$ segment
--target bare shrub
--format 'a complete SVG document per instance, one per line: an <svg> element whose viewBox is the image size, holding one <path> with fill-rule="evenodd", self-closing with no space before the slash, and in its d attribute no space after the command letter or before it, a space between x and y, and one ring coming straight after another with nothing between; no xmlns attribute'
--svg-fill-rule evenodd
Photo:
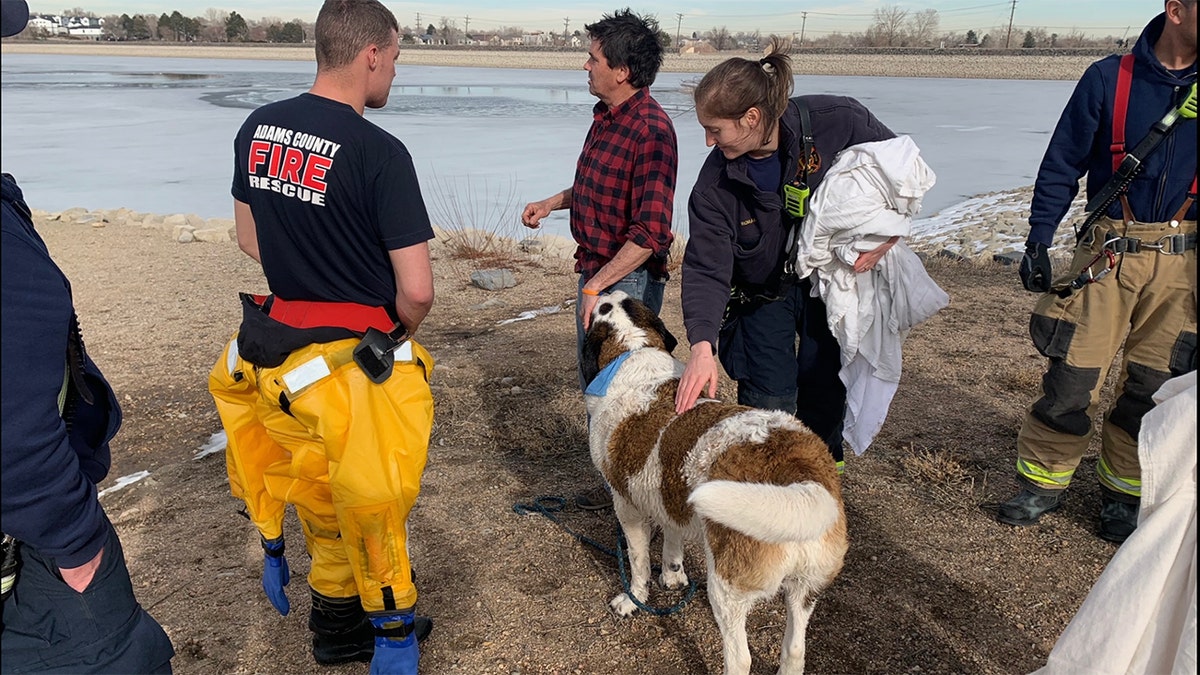
<svg viewBox="0 0 1200 675"><path fill-rule="evenodd" d="M431 218L442 229L437 241L446 255L454 259L468 262L471 268L510 267L521 259L518 244L522 234L518 201L515 185L510 179L499 184L486 178L481 180L468 175L460 178L444 179L435 177L433 186L428 192L432 197L430 206Z"/></svg>

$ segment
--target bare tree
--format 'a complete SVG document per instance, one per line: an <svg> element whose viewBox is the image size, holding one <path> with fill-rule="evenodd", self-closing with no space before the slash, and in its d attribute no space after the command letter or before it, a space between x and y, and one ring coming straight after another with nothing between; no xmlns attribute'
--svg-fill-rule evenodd
<svg viewBox="0 0 1200 675"><path fill-rule="evenodd" d="M851 34L846 34L839 32L831 32L821 39L826 47L837 48L843 48L855 46L855 36ZM817 42L813 39L808 39L810 46Z"/></svg>
<svg viewBox="0 0 1200 675"><path fill-rule="evenodd" d="M715 49L722 51L728 48L731 43L731 36L726 26L712 28L706 36Z"/></svg>
<svg viewBox="0 0 1200 675"><path fill-rule="evenodd" d="M141 39L149 39L150 37L158 35L158 27L159 17L152 14L142 14L134 16L135 20L140 17L144 20L146 31L145 36L135 36Z"/></svg>
<svg viewBox="0 0 1200 675"><path fill-rule="evenodd" d="M117 15L108 15L102 18L104 22L102 30L102 34L108 39L123 40L128 36L121 16Z"/></svg>
<svg viewBox="0 0 1200 675"><path fill-rule="evenodd" d="M457 44L458 40L462 33L458 28L455 20L448 17L442 16L439 23L438 36L445 40L447 44Z"/></svg>
<svg viewBox="0 0 1200 675"><path fill-rule="evenodd" d="M908 28L912 41L916 45L930 45L938 30L939 22L939 16L936 9L924 9L913 15L908 22Z"/></svg>
<svg viewBox="0 0 1200 675"><path fill-rule="evenodd" d="M877 40L882 40L887 47L897 46L901 43L905 35L904 26L909 12L896 5L890 5L875 9L873 14L875 23L871 31Z"/></svg>

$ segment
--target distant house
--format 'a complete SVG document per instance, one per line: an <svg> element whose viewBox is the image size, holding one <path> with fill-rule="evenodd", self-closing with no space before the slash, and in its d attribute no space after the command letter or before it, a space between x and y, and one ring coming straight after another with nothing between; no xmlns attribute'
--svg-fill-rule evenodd
<svg viewBox="0 0 1200 675"><path fill-rule="evenodd" d="M550 38L547 34L541 31L537 31L524 34L521 39L521 44L528 46L542 46L550 43Z"/></svg>
<svg viewBox="0 0 1200 675"><path fill-rule="evenodd" d="M27 25L27 29L34 33L50 35L54 35L59 34L61 26L61 21L59 17L50 15L36 15L30 17ZM65 29L61 32L65 33Z"/></svg>
<svg viewBox="0 0 1200 675"><path fill-rule="evenodd" d="M68 36L73 37L97 40L102 38L104 20L95 18L85 17L69 17L66 22L66 32Z"/></svg>
<svg viewBox="0 0 1200 675"><path fill-rule="evenodd" d="M582 39L576 35L572 35L570 38L569 43L571 47L578 48L582 46Z"/></svg>

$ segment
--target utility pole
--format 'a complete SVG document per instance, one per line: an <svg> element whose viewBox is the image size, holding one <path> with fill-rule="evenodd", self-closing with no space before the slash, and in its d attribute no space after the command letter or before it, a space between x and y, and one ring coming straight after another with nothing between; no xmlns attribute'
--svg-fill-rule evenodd
<svg viewBox="0 0 1200 675"><path fill-rule="evenodd" d="M798 47L802 46L804 38L804 30L805 32L807 13L809 13L805 11L801 12L802 16L802 28Z"/></svg>
<svg viewBox="0 0 1200 675"><path fill-rule="evenodd" d="M1010 21L1008 26L1008 30L1006 36L1005 49L1009 48L1013 22L1013 17L1015 13L1015 7L1017 3L1017 0L1011 0Z"/></svg>
<svg viewBox="0 0 1200 675"><path fill-rule="evenodd" d="M564 23L564 39L568 38L570 34L569 29L569 24L570 20L568 16L563 19Z"/></svg>
<svg viewBox="0 0 1200 675"><path fill-rule="evenodd" d="M418 35L424 34L424 28L421 24L421 17L420 12L416 12L416 29Z"/></svg>
<svg viewBox="0 0 1200 675"><path fill-rule="evenodd" d="M677 21L676 48L681 48L681 40L680 36L681 22L684 15L683 13L676 13Z"/></svg>
<svg viewBox="0 0 1200 675"><path fill-rule="evenodd" d="M464 39L469 39L469 24L470 18L468 14L464 17L465 19L464 34Z"/></svg>

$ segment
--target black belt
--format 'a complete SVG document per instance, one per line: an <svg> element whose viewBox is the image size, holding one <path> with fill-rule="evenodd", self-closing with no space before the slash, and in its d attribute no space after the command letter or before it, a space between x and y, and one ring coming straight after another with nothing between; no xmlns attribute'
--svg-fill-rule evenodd
<svg viewBox="0 0 1200 675"><path fill-rule="evenodd" d="M1110 232L1105 236L1103 248L1120 254L1129 253L1139 253L1145 250L1153 250L1166 255L1178 255L1197 248L1197 233L1165 235L1156 240L1147 241L1136 237L1121 237L1114 232Z"/></svg>

